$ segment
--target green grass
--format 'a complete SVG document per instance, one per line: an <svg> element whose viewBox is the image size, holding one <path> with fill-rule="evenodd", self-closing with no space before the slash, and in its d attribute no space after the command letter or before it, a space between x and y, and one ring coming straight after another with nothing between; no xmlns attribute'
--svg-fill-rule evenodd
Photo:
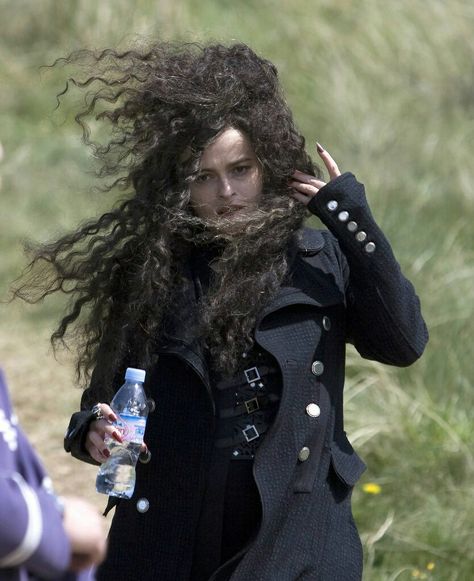
<svg viewBox="0 0 474 581"><path fill-rule="evenodd" d="M344 170L350 169L366 184L373 211L391 241L404 270L417 288L432 338L423 358L410 369L399 370L364 361L350 350L346 399L346 419L349 436L370 467L354 494L354 511L364 541L366 560L365 581L380 581L416 579L470 581L474 567L474 474L472 414L474 407L474 358L472 354L474 287L474 96L473 89L474 35L474 8L470 0L400 0L389 2L370 0L219 1L199 0L170 1L80 0L65 2L49 0L25 0L14 2L0 1L0 20L4 23L0 45L0 140L4 149L1 173L0 293L5 296L10 281L24 265L20 242L26 238L47 240L110 204L113 197L92 193L91 160L80 143L80 133L72 121L76 100L69 100L55 113L55 94L63 88L67 70L39 70L75 48L126 44L138 34L153 37L246 42L276 63L289 100L312 154L316 139L328 148ZM60 450L60 433L79 399L68 363L60 367L47 352L46 337L63 306L60 300L38 307L0 306L2 358L14 387L20 414L62 487L69 490L85 476L68 467ZM31 408L37 371L46 368L51 387L44 412L51 419L49 437L37 426ZM363 492L363 483L378 482L382 491L376 495ZM20 374L18 353L29 362Z"/></svg>

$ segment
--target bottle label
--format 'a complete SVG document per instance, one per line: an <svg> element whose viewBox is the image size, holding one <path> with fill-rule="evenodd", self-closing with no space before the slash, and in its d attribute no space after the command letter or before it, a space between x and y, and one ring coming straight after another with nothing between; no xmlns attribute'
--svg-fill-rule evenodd
<svg viewBox="0 0 474 581"><path fill-rule="evenodd" d="M141 444L143 441L146 424L146 418L122 414L121 415L117 414L118 418L116 424L120 431L124 443L132 443Z"/></svg>

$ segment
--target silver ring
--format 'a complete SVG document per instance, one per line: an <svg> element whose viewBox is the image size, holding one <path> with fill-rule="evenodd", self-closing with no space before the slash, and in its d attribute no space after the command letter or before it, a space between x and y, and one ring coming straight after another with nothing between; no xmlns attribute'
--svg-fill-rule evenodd
<svg viewBox="0 0 474 581"><path fill-rule="evenodd" d="M91 412L96 420L99 420L104 419L105 416L103 414L100 403L97 403L92 407Z"/></svg>

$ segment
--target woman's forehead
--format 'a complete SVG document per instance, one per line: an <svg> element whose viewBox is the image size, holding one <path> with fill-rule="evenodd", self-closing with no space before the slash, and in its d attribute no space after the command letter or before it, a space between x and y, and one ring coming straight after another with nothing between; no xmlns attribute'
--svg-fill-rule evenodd
<svg viewBox="0 0 474 581"><path fill-rule="evenodd" d="M241 130L233 128L228 128L224 130L205 148L201 157L201 164L225 157L226 159L230 160L234 159L237 160L243 157L248 158L255 158L255 153L248 137Z"/></svg>

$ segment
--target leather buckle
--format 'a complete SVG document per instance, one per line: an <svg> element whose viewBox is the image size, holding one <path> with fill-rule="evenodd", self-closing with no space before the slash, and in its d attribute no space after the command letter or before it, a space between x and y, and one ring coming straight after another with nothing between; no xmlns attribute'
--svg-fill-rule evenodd
<svg viewBox="0 0 474 581"><path fill-rule="evenodd" d="M250 442L258 438L260 435L258 431L254 425L249 425L244 429L242 431L247 442Z"/></svg>
<svg viewBox="0 0 474 581"><path fill-rule="evenodd" d="M257 367L253 367L245 370L244 371L245 376L248 383L250 384L255 382L261 379L259 372Z"/></svg>
<svg viewBox="0 0 474 581"><path fill-rule="evenodd" d="M248 414L251 414L255 412L260 409L259 402L257 397L254 397L254 398L244 401L244 404L246 408Z"/></svg>

